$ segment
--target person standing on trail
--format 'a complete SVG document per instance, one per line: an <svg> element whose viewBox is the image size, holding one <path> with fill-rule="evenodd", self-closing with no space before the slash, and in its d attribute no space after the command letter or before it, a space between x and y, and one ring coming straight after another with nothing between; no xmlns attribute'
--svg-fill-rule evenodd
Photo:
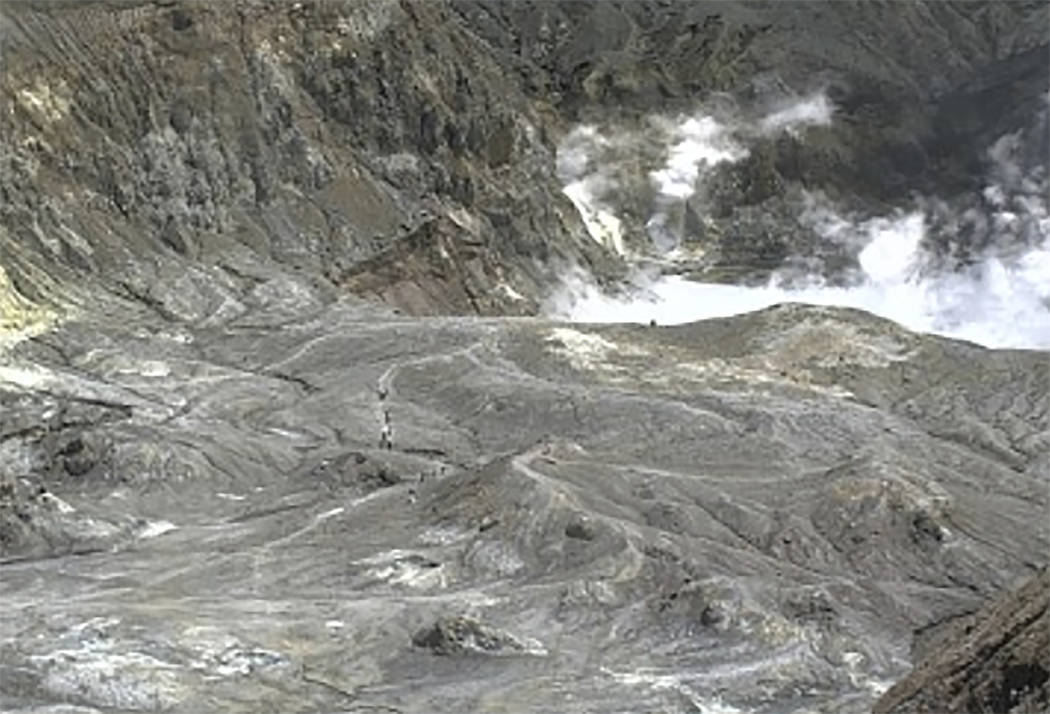
<svg viewBox="0 0 1050 714"><path fill-rule="evenodd" d="M384 410L384 422L381 428L379 448L388 450L392 450L393 446L393 431L389 411Z"/></svg>

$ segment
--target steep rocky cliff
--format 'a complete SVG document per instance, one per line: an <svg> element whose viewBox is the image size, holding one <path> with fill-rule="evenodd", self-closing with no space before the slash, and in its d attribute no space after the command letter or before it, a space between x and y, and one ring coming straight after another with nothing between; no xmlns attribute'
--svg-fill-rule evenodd
<svg viewBox="0 0 1050 714"><path fill-rule="evenodd" d="M221 311L234 315L247 293L292 282L323 293L345 285L366 260L395 263L407 252L427 249L421 274L407 275L375 289L381 295L426 312L532 313L558 268L569 262L599 267L608 261L586 235L551 172L553 147L543 103L527 98L485 48L441 3L229 3L6 3L3 10L3 227L0 261L24 298L40 302L58 298L47 280L95 280L112 293L144 302L179 319L198 320Z"/></svg>
<svg viewBox="0 0 1050 714"><path fill-rule="evenodd" d="M810 227L797 224L801 191L819 192L843 207L872 214L903 205L919 193L946 198L980 189L989 168L985 150L1002 135L1026 128L1034 135L1028 158L1047 168L1046 90L1050 82L1050 52L1046 30L1050 19L1045 2L908 3L867 1L813 4L793 2L683 3L486 3L458 2L454 5L470 27L525 76L525 91L550 101L563 116L607 129L613 142L622 134L653 135L652 117L714 116L734 124L776 111L786 99L822 94L834 108L834 121L804 130L748 137L749 156L714 170L705 193L689 201L672 233L708 254L706 278L735 277L770 270L792 255L814 256L820 243ZM633 156L620 177L615 197L636 250L650 242L643 225L652 216L650 163Z"/></svg>
<svg viewBox="0 0 1050 714"><path fill-rule="evenodd" d="M243 0L224 4L160 2L5 3L2 10L3 88L0 263L24 300L66 308L97 297L97 288L189 321L235 314L254 293L295 288L322 300L347 287L415 312L533 314L560 270L578 264L602 280L618 274L617 260L590 241L555 177L553 153L572 122L690 111L716 93L757 108L783 96L826 87L841 116L832 126L765 142L717 184L710 211L721 219L714 243L736 267L769 267L805 243L783 201L792 184L829 191L845 201L882 202L921 189L947 194L976 180L978 157L992 139L1033 121L1047 83L1044 3L836 3L820 9L796 4L513 3L273 2Z"/></svg>

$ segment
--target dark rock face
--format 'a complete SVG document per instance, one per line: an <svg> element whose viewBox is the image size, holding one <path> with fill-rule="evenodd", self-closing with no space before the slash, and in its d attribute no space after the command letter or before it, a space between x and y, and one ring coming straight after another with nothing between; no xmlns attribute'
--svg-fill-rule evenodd
<svg viewBox="0 0 1050 714"><path fill-rule="evenodd" d="M847 128L833 127L809 139L818 147L801 153L791 141L776 149L777 176L853 195L892 198L927 188L930 179L943 191L947 177L942 162L974 161L982 145L1033 120L1048 80L1047 9L1044 3L921 3L903 7L893 2L844 3L815 9L803 3L540 3L453 3L476 33L514 59L527 75L526 89L552 100L560 110L575 118L595 118L607 113L639 115L659 110L692 112L696 100L713 92L725 92L741 100L769 101L779 91L806 92L824 85L840 108ZM966 182L968 174L962 166L951 179ZM953 115L965 105L966 119Z"/></svg>
<svg viewBox="0 0 1050 714"><path fill-rule="evenodd" d="M152 3L4 4L4 140L2 264L25 297L55 299L54 291L40 284L33 266L51 263L183 319L202 319L225 303L228 309L254 289L293 280L323 292L368 261L398 271L405 245L423 243L437 218L446 241L486 256L477 268L469 255L445 268L453 274L476 276L473 303L445 281L415 272L410 286L386 296L397 306L420 308L414 293L428 294L432 309L492 313L534 312L555 267L572 262L607 271L616 265L589 239L553 177L549 110L520 91L486 50L440 3L242 3L211 6L194 3L159 6ZM174 275L218 270L194 282ZM180 282L178 304L168 295L170 282Z"/></svg>
<svg viewBox="0 0 1050 714"><path fill-rule="evenodd" d="M471 618L461 617L443 618L430 627L421 630L413 636L412 641L415 646L432 650L435 654L448 655L476 653L481 654L521 653L527 649L524 645L511 636L491 629ZM440 567L440 563L435 563L433 567Z"/></svg>
<svg viewBox="0 0 1050 714"><path fill-rule="evenodd" d="M995 598L975 613L953 620L940 635L933 652L918 664L911 674L893 687L876 703L874 711L880 714L903 712L1042 712L1050 708L1050 571L1045 569L1020 588Z"/></svg>

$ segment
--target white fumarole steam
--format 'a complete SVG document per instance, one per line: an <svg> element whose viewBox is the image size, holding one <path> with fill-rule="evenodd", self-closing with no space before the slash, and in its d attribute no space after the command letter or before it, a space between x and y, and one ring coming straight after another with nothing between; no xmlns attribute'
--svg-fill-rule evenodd
<svg viewBox="0 0 1050 714"><path fill-rule="evenodd" d="M800 219L826 239L855 249L860 271L849 287L827 285L819 274L801 282L776 274L764 287L695 283L677 276L634 276L637 289L630 296L616 298L605 295L578 274L568 276L563 290L550 301L550 313L577 321L675 324L742 313L789 301L859 308L890 319L911 329L970 340L991 347L1050 348L1050 225L1045 168L1021 177L1010 153L1021 148L1013 135L1003 138L988 152L993 164L993 183L984 188L981 221L991 231L992 243L963 270L940 268L925 248L929 217L919 210L858 222L850 221L814 199L800 209ZM706 170L724 161L737 161L747 155L747 149L734 141L729 128L710 117L690 117L663 132L670 140L665 167L650 174L657 196L648 228L659 227L670 202L689 199ZM607 198L612 193L611 173L594 161L596 147L613 141L591 126L569 135L568 147L559 152L559 167L567 190L594 238L624 254L622 226ZM793 132L806 125L830 123L833 107L823 95L814 95L796 103L783 105L757 123L758 133ZM656 239L657 246L665 250L673 246Z"/></svg>
<svg viewBox="0 0 1050 714"><path fill-rule="evenodd" d="M608 148L610 142L593 127L585 125L575 128L559 146L556 169L558 177L564 185L563 192L573 203L580 215L591 237L596 241L619 255L624 255L622 222L616 216L611 206L607 205L605 197L613 187L613 179L595 165L597 157L602 150Z"/></svg>

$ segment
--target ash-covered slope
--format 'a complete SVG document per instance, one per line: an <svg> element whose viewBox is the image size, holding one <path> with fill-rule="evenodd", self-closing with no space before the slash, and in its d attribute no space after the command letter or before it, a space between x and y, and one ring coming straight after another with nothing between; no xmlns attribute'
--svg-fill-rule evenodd
<svg viewBox="0 0 1050 714"><path fill-rule="evenodd" d="M911 631L975 609L981 600L1043 564L1048 549L1045 420L1049 387L1044 352L996 351L910 333L859 312L786 306L743 317L672 328L572 326L535 320L394 317L357 304L339 304L286 323L260 312L219 328L160 328L156 318L76 321L20 344L4 359L1 420L6 489L2 504L4 610L0 619L0 703L13 712L62 701L103 711L363 711L378 707L401 711L692 711L718 702L747 711L864 711L908 666ZM385 424L392 426L392 449L381 448Z"/></svg>

